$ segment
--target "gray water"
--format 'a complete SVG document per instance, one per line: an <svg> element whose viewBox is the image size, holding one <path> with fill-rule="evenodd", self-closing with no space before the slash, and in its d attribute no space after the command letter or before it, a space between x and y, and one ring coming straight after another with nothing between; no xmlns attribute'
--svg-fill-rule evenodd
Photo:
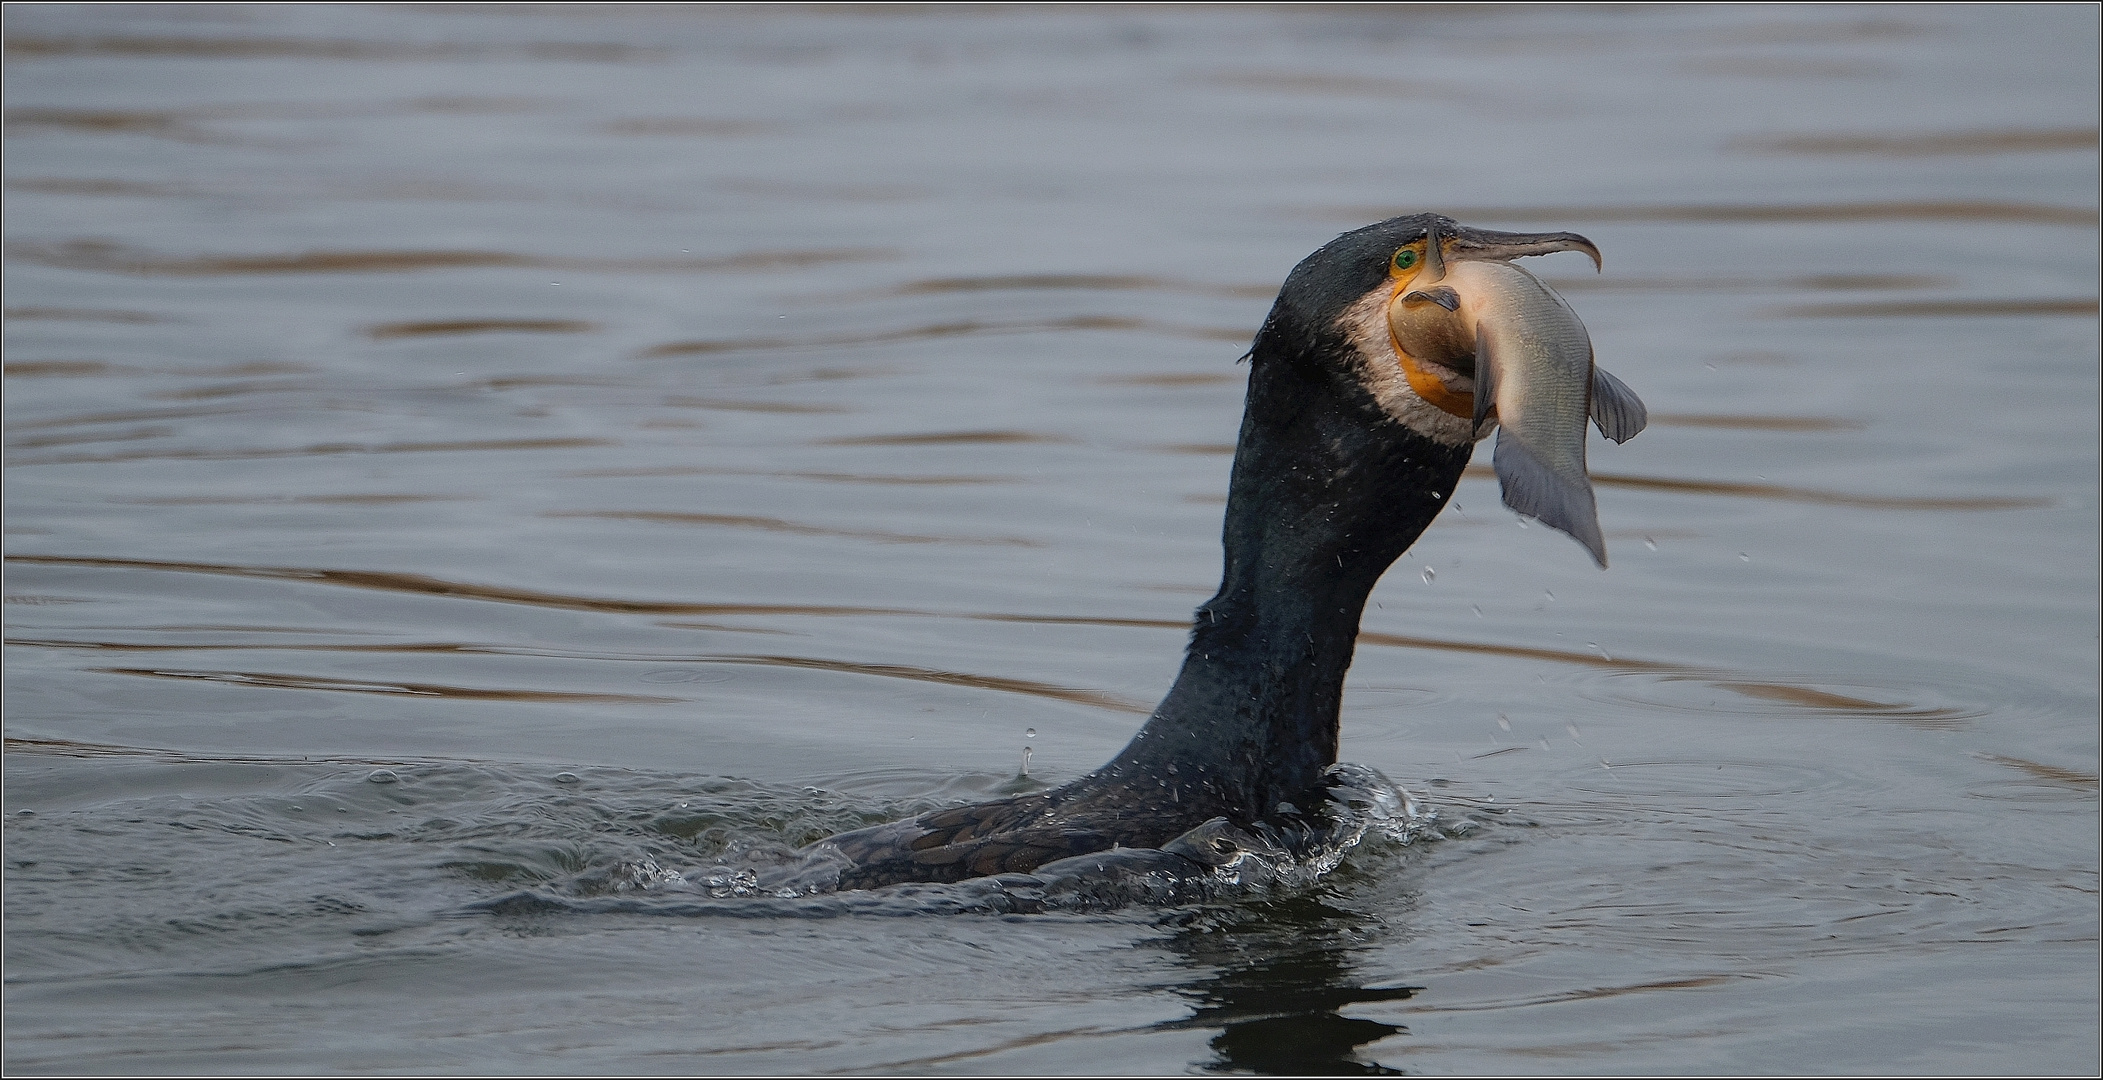
<svg viewBox="0 0 2103 1080"><path fill-rule="evenodd" d="M2098 19L2095 7L1030 10L14 7L6 8L6 1067L13 1072L2092 1072L2098 1068ZM1654 416L1641 438L1591 447L1612 568L1504 509L1484 468L1375 592L1344 703L1343 753L1413 791L1434 824L1404 838L1373 835L1320 881L1163 903L1014 910L969 889L910 888L792 900L714 895L715 868L847 828L1084 774L1128 740L1175 672L1190 610L1210 592L1248 341L1290 266L1341 230L1424 209L1487 227L1580 230L1606 254L1535 260Z"/></svg>

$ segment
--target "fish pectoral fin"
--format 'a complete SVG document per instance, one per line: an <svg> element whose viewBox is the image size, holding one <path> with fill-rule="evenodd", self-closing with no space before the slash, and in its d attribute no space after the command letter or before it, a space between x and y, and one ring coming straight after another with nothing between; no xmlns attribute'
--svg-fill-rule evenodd
<svg viewBox="0 0 2103 1080"><path fill-rule="evenodd" d="M1439 286L1428 290L1414 291L1402 297L1404 302L1429 302L1434 303L1451 313L1457 311L1460 304L1459 296L1451 287Z"/></svg>
<svg viewBox="0 0 2103 1080"><path fill-rule="evenodd" d="M1483 425L1494 403L1496 387L1498 360L1489 330L1483 322L1477 322L1475 329L1475 383L1473 395L1473 425L1470 433L1476 438L1481 438Z"/></svg>
<svg viewBox="0 0 2103 1080"><path fill-rule="evenodd" d="M1596 501L1587 477L1568 477L1553 470L1507 427L1498 433L1494 456L1494 469L1500 481L1503 502L1512 509L1567 534L1585 546L1602 570L1609 564L1597 516Z"/></svg>
<svg viewBox="0 0 2103 1080"><path fill-rule="evenodd" d="M1647 424L1647 410L1640 398L1625 383L1595 365L1592 370L1590 416L1602 434L1616 443L1624 443L1642 431Z"/></svg>

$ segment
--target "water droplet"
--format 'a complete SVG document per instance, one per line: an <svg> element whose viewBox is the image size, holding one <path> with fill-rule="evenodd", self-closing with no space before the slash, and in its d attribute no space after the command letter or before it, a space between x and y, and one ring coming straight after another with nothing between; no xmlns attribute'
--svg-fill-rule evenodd
<svg viewBox="0 0 2103 1080"><path fill-rule="evenodd" d="M17 817L31 817L36 816L36 812L29 809L21 809L15 812Z"/></svg>
<svg viewBox="0 0 2103 1080"><path fill-rule="evenodd" d="M300 812L304 809L300 806L296 805L292 805L288 808L294 812Z"/></svg>
<svg viewBox="0 0 2103 1080"><path fill-rule="evenodd" d="M1739 557L1741 561L1748 562L1750 561L1750 557L1748 553L1744 552L1740 552Z"/></svg>
<svg viewBox="0 0 2103 1080"><path fill-rule="evenodd" d="M1475 616L1479 618L1485 617L1479 604L1473 604L1471 607Z"/></svg>
<svg viewBox="0 0 2103 1080"><path fill-rule="evenodd" d="M1029 776L1029 768L1030 762L1033 752L1032 748L1026 746L1023 750L1020 771L1019 775L1025 777Z"/></svg>
<svg viewBox="0 0 2103 1080"><path fill-rule="evenodd" d="M1432 567L1426 566L1423 570L1421 575L1424 582L1428 584L1433 582L1436 576L1435 571Z"/></svg>
<svg viewBox="0 0 2103 1080"><path fill-rule="evenodd" d="M1512 729L1507 715L1499 713L1497 720L1498 726L1504 731L1508 732Z"/></svg>
<svg viewBox="0 0 2103 1080"><path fill-rule="evenodd" d="M1025 732L1026 738L1033 739L1037 736L1037 731L1033 728L1028 728Z"/></svg>
<svg viewBox="0 0 2103 1080"><path fill-rule="evenodd" d="M1653 551L1657 550L1657 543L1649 536L1644 537L1644 542L1647 548Z"/></svg>
<svg viewBox="0 0 2103 1080"><path fill-rule="evenodd" d="M575 784L580 783L580 779L575 773L566 771L557 774L552 778L553 782L560 784Z"/></svg>
<svg viewBox="0 0 2103 1080"><path fill-rule="evenodd" d="M1555 599L1552 590L1544 590L1544 595L1547 601L1552 601Z"/></svg>
<svg viewBox="0 0 2103 1080"><path fill-rule="evenodd" d="M337 807L335 812L342 813L349 813L348 809L344 807Z"/></svg>
<svg viewBox="0 0 2103 1080"><path fill-rule="evenodd" d="M1574 740L1582 737L1577 727L1573 724L1567 724L1566 729Z"/></svg>
<svg viewBox="0 0 2103 1080"><path fill-rule="evenodd" d="M377 784L389 784L396 783L399 778L397 774L390 770L384 769L377 769L367 775L366 781Z"/></svg>
<svg viewBox="0 0 2103 1080"><path fill-rule="evenodd" d="M1528 522L1522 518L1517 523L1519 528L1524 529L1529 528Z"/></svg>

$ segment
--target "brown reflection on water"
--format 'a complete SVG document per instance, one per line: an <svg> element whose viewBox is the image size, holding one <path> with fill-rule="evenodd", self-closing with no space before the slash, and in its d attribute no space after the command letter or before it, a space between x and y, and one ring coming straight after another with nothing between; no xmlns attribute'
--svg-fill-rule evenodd
<svg viewBox="0 0 2103 1080"><path fill-rule="evenodd" d="M5 54L18 61L84 56L173 57L212 59L304 59L354 61L437 61L505 57L571 62L623 63L661 61L672 55L667 49L606 42L444 43L283 38L116 35L46 38L10 34L5 41Z"/></svg>
<svg viewBox="0 0 2103 1080"><path fill-rule="evenodd" d="M2094 318L2099 312L2099 299L2090 298L2029 299L1952 299L1913 301L1884 301L1804 304L1773 309L1770 314L1792 317L1889 317L2012 316L2070 316Z"/></svg>
<svg viewBox="0 0 2103 1080"><path fill-rule="evenodd" d="M43 320L101 322L127 324L155 324L187 321L175 317L145 312L114 309L89 309L28 306L5 308L4 317L9 320Z"/></svg>
<svg viewBox="0 0 2103 1080"><path fill-rule="evenodd" d="M1836 291L1872 291L1947 288L1958 284L1956 279L1943 276L1912 274L1857 273L1853 274L1822 274L1780 278L1678 276L1667 278L1629 278L1594 276L1555 277L1546 279L1555 289L1567 291L1661 292Z"/></svg>
<svg viewBox="0 0 2103 1080"><path fill-rule="evenodd" d="M373 339L451 335L496 332L550 333L584 333L600 329L598 324L581 320L559 319L523 319L486 318L385 323L367 327L364 332Z"/></svg>
<svg viewBox="0 0 2103 1080"><path fill-rule="evenodd" d="M146 451L104 455L55 456L25 461L8 461L7 467L111 462L137 460L243 460L324 455L511 450L575 449L616 445L613 441L590 438L549 438L450 442L415 442L380 444L358 444L338 443L289 448L215 450L199 448Z"/></svg>
<svg viewBox="0 0 2103 1080"><path fill-rule="evenodd" d="M1642 993L1709 988L1724 985L1736 980L1760 978L1757 974L1734 972L1693 977L1573 990L1525 998L1462 1004L1413 1006L1408 1012L1467 1012L1503 1010L1539 1005L1598 999Z"/></svg>
<svg viewBox="0 0 2103 1080"><path fill-rule="evenodd" d="M1150 707L1103 692L1032 681L902 665L864 663L818 658L774 655L724 655L707 658L696 662L755 665L819 670L911 680L1000 691L1054 699L1120 712L1144 715L1152 712Z"/></svg>
<svg viewBox="0 0 2103 1080"><path fill-rule="evenodd" d="M1387 98L1433 98L1458 96L1457 88L1428 81L1393 77L1351 75L1326 72L1259 71L1255 72L1229 72L1205 76L1204 81L1218 86L1293 94Z"/></svg>
<svg viewBox="0 0 2103 1080"><path fill-rule="evenodd" d="M903 617L1178 631L1188 629L1187 620L987 612L947 612L923 609L829 605L655 602L586 597L448 581L417 574L11 554L6 561L13 563L197 573L276 580L620 614L684 616ZM1488 655L1589 667L1621 675L1650 675L1665 683L1695 682L1748 698L1841 716L1937 724L1978 714L1950 709L1858 698L1791 682L1750 677L1677 663L1586 652L1364 631L1357 637L1360 645ZM989 676L817 658L715 654L691 657L638 656L453 643L298 645L212 643L167 645L72 640L11 639L15 646L153 651L266 649L312 651L470 653L686 663L763 663L776 666L813 667L1033 693L1057 692L1063 699L1131 712L1147 712L1140 705L1099 693ZM748 628L669 620L660 624L670 628L744 632ZM1667 702L1664 707L1699 713L1702 708ZM204 677L174 673L166 677Z"/></svg>
<svg viewBox="0 0 2103 1080"><path fill-rule="evenodd" d="M855 411L845 405L753 401L675 396L664 399L661 404L668 407L778 414L840 414Z"/></svg>
<svg viewBox="0 0 2103 1080"><path fill-rule="evenodd" d="M1015 483L1026 482L1026 477L997 475L911 475L865 474L812 471L784 471L686 466L658 466L650 467L575 470L559 474L565 477L584 478L615 478L702 475L728 475L810 480L824 482L890 485L923 485L938 486Z"/></svg>
<svg viewBox="0 0 2103 1080"><path fill-rule="evenodd" d="M1683 665L1666 662L1640 660L1581 652L1419 637L1378 632L1362 631L1357 640L1362 644L1503 656L1628 671L1680 672L1694 670Z"/></svg>
<svg viewBox="0 0 2103 1080"><path fill-rule="evenodd" d="M800 535L840 537L890 543L990 545L1028 547L1042 546L1036 541L1020 537L951 537L896 533L883 531L829 528L798 523L770 517L657 511L548 511L541 516L556 518L592 518L639 521L666 524L732 527Z"/></svg>
<svg viewBox="0 0 2103 1080"><path fill-rule="evenodd" d="M1872 509L1986 511L2047 507L2053 503L2050 499L2021 497L1907 497L1860 495L1770 484L1721 481L1703 481L1593 473L1589 479L1597 486L1681 493L1771 499ZM1481 479L1495 478L1493 468L1471 464L1464 475Z"/></svg>
<svg viewBox="0 0 2103 1080"><path fill-rule="evenodd" d="M553 609L652 615L914 615L926 613L908 609L819 605L671 603L588 597L443 580L419 574L274 566L250 566L111 558L9 554L4 561L16 563L205 574L271 580L285 580L392 592L519 604Z"/></svg>
<svg viewBox="0 0 2103 1080"><path fill-rule="evenodd" d="M549 270L619 272L699 272L789 269L843 262L882 260L896 257L889 249L859 248L746 252L716 257L633 259L540 256L506 252L467 250L315 250L288 254L179 256L158 254L101 240L10 243L7 254L24 261L68 269L142 276L204 276L260 274L379 273L468 268L533 268Z"/></svg>
<svg viewBox="0 0 2103 1080"><path fill-rule="evenodd" d="M380 494L224 496L156 497L111 500L116 502L134 505L252 505L291 504L343 505L390 505L408 503L442 501L465 501L482 498L474 495L438 494Z"/></svg>
<svg viewBox="0 0 2103 1080"><path fill-rule="evenodd" d="M826 658L765 654L629 655L446 642L290 644L286 643L144 643L14 638L5 643L12 647L125 652L189 652L256 651L370 654L436 654L514 656L657 664L744 665L813 669L971 687L1056 699L1125 713L1148 713L1150 708L1104 692L1012 678L905 665L867 663ZM663 703L685 700L620 694L580 694L565 696L554 692L468 689L421 684L232 672L121 668L93 668L97 672L199 679L268 687L341 690L491 700L551 701L588 700L622 703ZM1130 625L1140 620L1031 619L1020 617L1006 620ZM706 624L666 623L670 626L721 630ZM740 632L766 632L740 628Z"/></svg>
<svg viewBox="0 0 2103 1080"><path fill-rule="evenodd" d="M860 295L871 298L994 291L1061 290L1117 291L1164 291L1199 294L1241 299L1269 299L1277 293L1276 285L1227 285L1187 281L1147 275L1077 274L1010 274L925 279Z"/></svg>
<svg viewBox="0 0 2103 1080"><path fill-rule="evenodd" d="M1253 337L1253 329L1208 328L1172 325L1146 319L1121 316L1082 315L1054 319L1008 322L965 320L886 331L850 334L677 341L651 347L638 354L642 359L738 352L835 347L936 339L970 335L1047 333L1085 331L1134 331L1197 339L1245 343Z"/></svg>
<svg viewBox="0 0 2103 1080"><path fill-rule="evenodd" d="M1244 381L1240 376L1215 373L1162 373L1156 374L1114 376L1101 377L1095 381L1103 384L1163 388L1178 388L1235 384Z"/></svg>
<svg viewBox="0 0 2103 1080"><path fill-rule="evenodd" d="M1892 200L1851 203L1789 204L1681 204L1447 207L1439 211L1464 221L1497 220L1516 222L1638 222L1729 223L1752 222L1795 223L1897 221L1978 221L2096 227L2098 216L2096 208L1987 200ZM1323 218L1343 216L1355 220L1380 219L1413 210L1362 206L1322 211Z"/></svg>
<svg viewBox="0 0 2103 1080"><path fill-rule="evenodd" d="M72 740L8 737L3 741L6 754L21 753L83 758L143 758L178 763L289 765L341 764L379 766L411 765L448 759L433 756L414 759L296 755L266 755L218 754L145 747L89 743Z"/></svg>
<svg viewBox="0 0 2103 1080"><path fill-rule="evenodd" d="M1689 414L1653 413L1648 417L1651 425L1740 430L1785 431L1827 431L1859 429L1865 425L1858 422L1836 418L1731 414Z"/></svg>
<svg viewBox="0 0 2103 1080"><path fill-rule="evenodd" d="M425 683L391 683L274 673L219 671L166 670L133 668L90 668L91 672L180 680L203 681L259 687L477 700L567 704L675 704L686 700L680 698L626 694L471 688Z"/></svg>
<svg viewBox="0 0 2103 1080"><path fill-rule="evenodd" d="M755 121L707 117L660 116L656 117L636 117L604 122L599 129L613 135L657 137L723 137L761 134L778 129L778 125Z"/></svg>
<svg viewBox="0 0 2103 1080"><path fill-rule="evenodd" d="M1896 157L1999 154L2097 149L2100 135L2096 128L2071 127L2065 128L1980 130L1904 136L1866 134L1773 136L1735 139L1726 145L1734 149L1805 155L1858 155Z"/></svg>
<svg viewBox="0 0 2103 1080"><path fill-rule="evenodd" d="M843 437L816 440L813 445L844 446L905 446L1015 444L1027 443L1050 444L1065 444L1075 441L1064 436L1013 430L989 430Z"/></svg>
<svg viewBox="0 0 2103 1080"><path fill-rule="evenodd" d="M2078 789L2096 789L2099 785L2099 775L2023 759L1988 753L1980 752L1973 755L1987 761L2016 769L2037 779Z"/></svg>

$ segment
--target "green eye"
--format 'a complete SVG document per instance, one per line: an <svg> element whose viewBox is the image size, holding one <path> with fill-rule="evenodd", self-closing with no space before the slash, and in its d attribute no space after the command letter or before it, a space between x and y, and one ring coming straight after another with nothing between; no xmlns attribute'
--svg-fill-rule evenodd
<svg viewBox="0 0 2103 1080"><path fill-rule="evenodd" d="M1415 265L1418 257L1414 251L1407 249L1403 249L1395 254L1393 260L1394 269L1407 270Z"/></svg>

